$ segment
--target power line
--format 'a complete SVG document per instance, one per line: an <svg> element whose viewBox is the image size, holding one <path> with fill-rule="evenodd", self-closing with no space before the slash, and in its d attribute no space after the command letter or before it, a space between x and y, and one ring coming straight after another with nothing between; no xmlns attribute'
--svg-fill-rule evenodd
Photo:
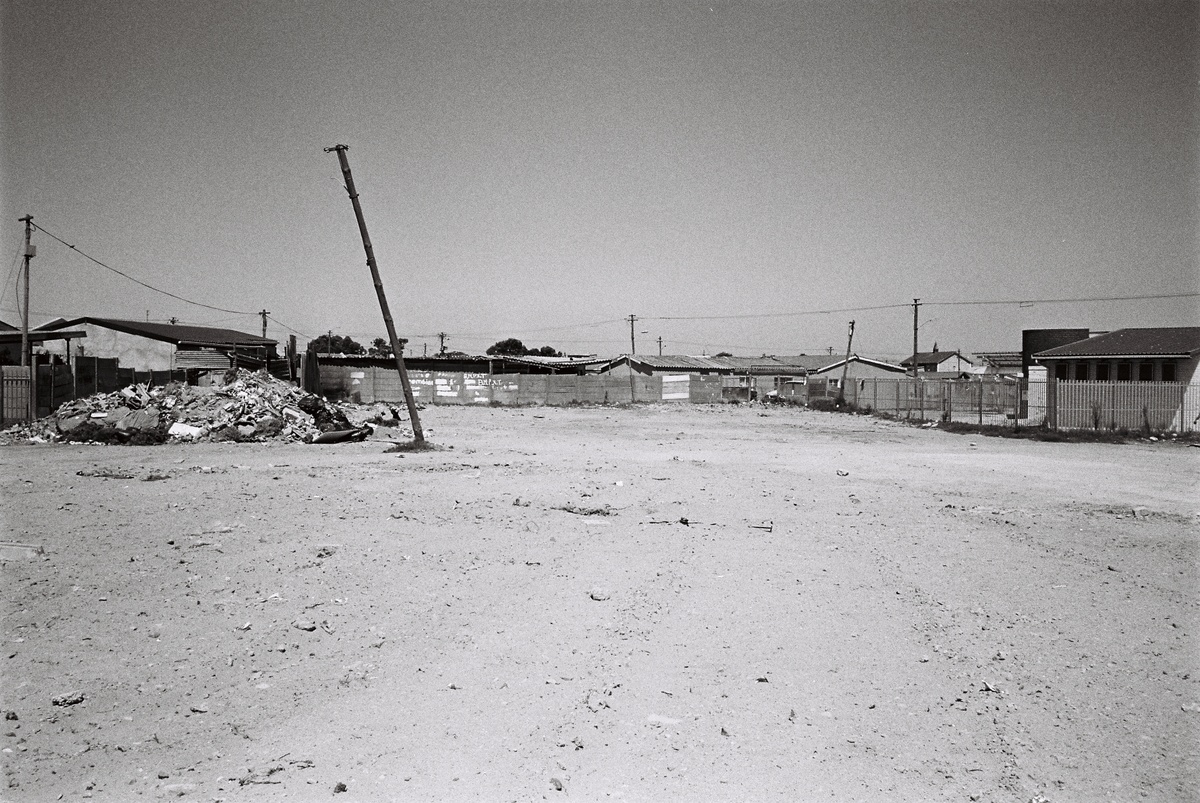
<svg viewBox="0 0 1200 803"><path fill-rule="evenodd" d="M150 290L183 302L189 304L217 311L240 315L258 315L258 312L247 312L228 309L193 301L173 293L157 288L131 276L118 269L112 267L80 250L38 224L33 224L33 227L96 264Z"/></svg>
<svg viewBox="0 0 1200 803"><path fill-rule="evenodd" d="M1089 303L1122 301L1185 298L1200 296L1200 292L1177 293L1118 297L1081 298L1065 299L1027 299L984 301L943 301L921 302L922 305L935 306L1007 305L1015 304L1021 306L1038 304L1079 303Z"/></svg>
<svg viewBox="0 0 1200 803"><path fill-rule="evenodd" d="M314 337L291 327L283 323L272 316L268 314L267 319L273 322L291 332L302 336L309 339L315 339Z"/></svg>
<svg viewBox="0 0 1200 803"><path fill-rule="evenodd" d="M18 246L9 275L5 280L2 291L0 289L0 303L2 305L7 295L9 281L13 279L14 293L19 280L18 270L21 264L24 248L23 244Z"/></svg>

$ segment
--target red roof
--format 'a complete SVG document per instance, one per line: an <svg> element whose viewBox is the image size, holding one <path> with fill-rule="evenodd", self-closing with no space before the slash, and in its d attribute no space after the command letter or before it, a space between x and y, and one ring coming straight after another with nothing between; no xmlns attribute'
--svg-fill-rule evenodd
<svg viewBox="0 0 1200 803"><path fill-rule="evenodd" d="M1033 355L1036 360L1146 357L1151 358L1188 358L1200 352L1200 327L1134 328L1122 329L1043 351Z"/></svg>

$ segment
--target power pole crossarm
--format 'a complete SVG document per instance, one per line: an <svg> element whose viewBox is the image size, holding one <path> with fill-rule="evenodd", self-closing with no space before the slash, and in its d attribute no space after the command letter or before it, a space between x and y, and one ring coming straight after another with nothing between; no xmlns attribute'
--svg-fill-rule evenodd
<svg viewBox="0 0 1200 803"><path fill-rule="evenodd" d="M414 442L422 444L425 440L418 414L417 407L403 358L403 344L398 337L388 304L367 230L364 217L355 187L346 153L348 146L340 144L325 149L325 152L336 152L344 178L345 186L351 201L356 217L371 274L398 370L414 436Z"/></svg>

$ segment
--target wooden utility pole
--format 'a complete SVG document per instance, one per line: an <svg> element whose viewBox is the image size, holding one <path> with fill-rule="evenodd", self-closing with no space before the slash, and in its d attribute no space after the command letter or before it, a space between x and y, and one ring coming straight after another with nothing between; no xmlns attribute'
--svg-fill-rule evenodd
<svg viewBox="0 0 1200 803"><path fill-rule="evenodd" d="M259 314L262 320L262 336L265 340L267 331L267 316L270 314L268 310L262 309Z"/></svg>
<svg viewBox="0 0 1200 803"><path fill-rule="evenodd" d="M658 348L658 356L662 357L663 349L663 340L661 336L657 338Z"/></svg>
<svg viewBox="0 0 1200 803"><path fill-rule="evenodd" d="M920 303L920 298L914 298L913 303L913 344L912 363L913 378L916 379L918 375L918 367L917 363L918 349L918 314Z"/></svg>
<svg viewBox="0 0 1200 803"><path fill-rule="evenodd" d="M844 390L847 378L848 368L855 325L855 321L851 320L849 323L849 328L847 348L837 399L839 405L844 404L845 397Z"/></svg>
<svg viewBox="0 0 1200 803"><path fill-rule="evenodd" d="M20 365L29 369L28 380L27 404L28 420L32 421L36 419L36 368L33 364L29 334L29 311L30 307L29 296L30 270L30 261L36 254L36 247L31 244L32 224L32 216L27 215L19 220L25 223L25 240L23 274L22 336Z"/></svg>
<svg viewBox="0 0 1200 803"><path fill-rule="evenodd" d="M439 337L439 355L444 355L446 351L445 344L448 334L444 332L439 332L437 336Z"/></svg>
<svg viewBox="0 0 1200 803"><path fill-rule="evenodd" d="M631 348L631 355L636 353L635 330L635 322L638 318L633 314L629 314L628 319L630 326Z"/></svg>
<svg viewBox="0 0 1200 803"><path fill-rule="evenodd" d="M30 262L36 252L31 243L32 223L32 216L27 215L19 220L25 224L25 238L23 272L22 329L22 341L21 345L20 366L29 366L30 358L29 325L29 284Z"/></svg>
<svg viewBox="0 0 1200 803"><path fill-rule="evenodd" d="M421 445L425 441L409 379L402 355L403 345L398 337L388 305L359 200L353 181L350 167L346 153L348 146L339 144L325 149L325 152L336 152L345 182L345 186L351 201L356 217L372 278L399 373L412 428L415 442Z"/></svg>

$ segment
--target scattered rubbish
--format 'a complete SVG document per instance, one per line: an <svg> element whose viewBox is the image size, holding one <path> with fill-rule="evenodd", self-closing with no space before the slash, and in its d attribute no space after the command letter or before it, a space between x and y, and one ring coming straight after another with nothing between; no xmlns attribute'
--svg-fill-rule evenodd
<svg viewBox="0 0 1200 803"><path fill-rule="evenodd" d="M568 504L569 505L557 506L552 509L562 510L574 514L588 516L595 515L606 516L615 515L616 511L606 505L598 507L579 507L574 505Z"/></svg>
<svg viewBox="0 0 1200 803"><path fill-rule="evenodd" d="M682 517L679 519L679 523L687 527L690 523L688 518L686 517Z"/></svg>
<svg viewBox="0 0 1200 803"><path fill-rule="evenodd" d="M1137 506L1132 509L1132 513L1135 519L1140 519L1149 518L1150 512L1148 508L1144 506Z"/></svg>
<svg viewBox="0 0 1200 803"><path fill-rule="evenodd" d="M0 542L0 561L18 558L31 558L45 554L44 548L39 545L28 544L13 542Z"/></svg>
<svg viewBox="0 0 1200 803"><path fill-rule="evenodd" d="M51 701L53 705L63 707L75 705L83 702L85 698L84 694L80 691L74 691L69 693L54 697Z"/></svg>
<svg viewBox="0 0 1200 803"><path fill-rule="evenodd" d="M722 727L720 730L720 735L726 737L730 735L726 728Z"/></svg>
<svg viewBox="0 0 1200 803"><path fill-rule="evenodd" d="M293 627L306 632L314 632L317 628L317 624L308 619L299 619L293 622Z"/></svg>
<svg viewBox="0 0 1200 803"><path fill-rule="evenodd" d="M348 786L343 782L339 782L334 785L333 792L335 794L348 792Z"/></svg>
<svg viewBox="0 0 1200 803"><path fill-rule="evenodd" d="M756 678L756 682L763 683L768 683L769 681L768 677L762 676L764 677L760 677Z"/></svg>
<svg viewBox="0 0 1200 803"><path fill-rule="evenodd" d="M844 470L838 469L836 472L837 475L843 477L849 476L849 472Z"/></svg>
<svg viewBox="0 0 1200 803"><path fill-rule="evenodd" d="M313 438L311 443L316 444L331 444L347 442L360 442L366 439L369 435L371 431L369 427L362 427L343 430L334 430L326 432Z"/></svg>
<svg viewBox="0 0 1200 803"><path fill-rule="evenodd" d="M204 428L186 424L179 422L174 422L168 429L168 435L174 437L190 439L196 439L206 434Z"/></svg>
<svg viewBox="0 0 1200 803"><path fill-rule="evenodd" d="M602 587L595 587L590 590L589 595L592 600L599 601L605 601L611 598L611 592L609 589Z"/></svg>
<svg viewBox="0 0 1200 803"><path fill-rule="evenodd" d="M556 791L563 791L564 787L562 781L555 777L550 777L550 783L551 787Z"/></svg>
<svg viewBox="0 0 1200 803"><path fill-rule="evenodd" d="M196 713L207 713L209 710L207 706L202 704L198 704L190 706L191 712Z"/></svg>
<svg viewBox="0 0 1200 803"><path fill-rule="evenodd" d="M749 526L752 528L764 530L768 532L773 532L773 522L765 522L760 524L750 524Z"/></svg>
<svg viewBox="0 0 1200 803"><path fill-rule="evenodd" d="M930 657L927 655L923 655L919 660L919 662L924 663L926 663L930 661Z"/></svg>
<svg viewBox="0 0 1200 803"><path fill-rule="evenodd" d="M992 684L986 681L984 681L982 685L981 691L995 693L1000 693L1000 689Z"/></svg>
<svg viewBox="0 0 1200 803"><path fill-rule="evenodd" d="M79 476L110 479L133 479L135 475L119 470L104 468L96 468L94 469L85 469L75 472Z"/></svg>

